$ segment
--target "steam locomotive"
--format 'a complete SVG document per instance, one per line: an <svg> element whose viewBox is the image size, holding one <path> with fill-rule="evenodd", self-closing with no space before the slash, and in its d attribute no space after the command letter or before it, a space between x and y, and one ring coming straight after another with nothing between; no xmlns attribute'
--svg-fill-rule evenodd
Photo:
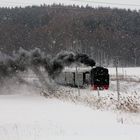
<svg viewBox="0 0 140 140"><path fill-rule="evenodd" d="M100 67L96 67L92 69L91 70L90 74L91 78L90 76L91 80L90 78L91 82L91 85L94 90L97 90L98 88L101 89L106 89L106 91L109 87L109 76L108 69L106 68Z"/></svg>
<svg viewBox="0 0 140 140"><path fill-rule="evenodd" d="M63 85L67 86L78 87L83 88L89 85L90 85L93 90L97 90L97 89L101 90L106 89L106 91L109 87L109 74L108 69L100 66L96 66L98 67L92 67L94 68L89 67L83 68L65 68L61 74L55 79L57 83Z"/></svg>

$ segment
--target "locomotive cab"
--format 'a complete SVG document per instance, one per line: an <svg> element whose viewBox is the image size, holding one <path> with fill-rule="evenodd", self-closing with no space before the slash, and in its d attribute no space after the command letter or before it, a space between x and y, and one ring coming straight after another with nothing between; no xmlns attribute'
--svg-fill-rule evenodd
<svg viewBox="0 0 140 140"><path fill-rule="evenodd" d="M101 67L94 67L96 68L92 68L90 76L91 80L91 86L93 89L94 90L100 89L101 90L106 89L106 91L109 87L109 76L108 69Z"/></svg>

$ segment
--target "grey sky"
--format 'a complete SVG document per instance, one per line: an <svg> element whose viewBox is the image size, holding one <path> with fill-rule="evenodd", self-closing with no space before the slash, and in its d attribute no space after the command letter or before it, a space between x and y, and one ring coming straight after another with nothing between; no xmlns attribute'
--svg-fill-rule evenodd
<svg viewBox="0 0 140 140"><path fill-rule="evenodd" d="M140 0L0 0L0 6L3 7L9 7L22 6L22 7L30 5L38 5L42 4L46 3L44 4L62 3L66 5L71 4L79 5L83 5L84 6L88 4L89 5L94 7L103 6L107 7L109 6L111 7L126 8L128 9L129 8L133 10L136 9L136 10L140 10Z"/></svg>

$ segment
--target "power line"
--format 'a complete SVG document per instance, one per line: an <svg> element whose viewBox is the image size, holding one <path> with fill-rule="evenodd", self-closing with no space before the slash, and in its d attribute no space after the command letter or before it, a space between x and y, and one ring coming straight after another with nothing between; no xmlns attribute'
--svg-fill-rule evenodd
<svg viewBox="0 0 140 140"><path fill-rule="evenodd" d="M99 1L101 2L90 0L70 0L72 1L81 2L85 2L99 4L107 4L112 5L125 6L129 6L140 7L140 5L138 4L132 4L118 3L113 3L107 2L103 2Z"/></svg>

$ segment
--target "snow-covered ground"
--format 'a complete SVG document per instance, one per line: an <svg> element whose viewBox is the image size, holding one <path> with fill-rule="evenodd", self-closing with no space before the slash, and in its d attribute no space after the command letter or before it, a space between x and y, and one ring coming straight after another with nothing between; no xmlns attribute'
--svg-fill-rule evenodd
<svg viewBox="0 0 140 140"><path fill-rule="evenodd" d="M134 114L126 114L118 112L113 112L97 110L94 110L88 107L81 105L77 105L73 103L65 102L55 99L49 99L36 95L1 95L0 100L0 108L1 112L0 117L0 140L35 140L58 139L64 138L71 139L82 139L79 137L83 137L93 139L93 138L100 139L130 139L140 139L139 133L140 127L140 118L139 120L140 115ZM125 122L122 121L125 119Z"/></svg>
<svg viewBox="0 0 140 140"><path fill-rule="evenodd" d="M119 79L126 80L127 81L131 81L140 82L140 67L131 67L127 68L119 67L118 70ZM115 79L116 75L116 68L108 68L109 70L110 75L112 79Z"/></svg>
<svg viewBox="0 0 140 140"><path fill-rule="evenodd" d="M139 76L140 78L140 67L128 67L130 68L119 67L118 70L119 75L133 76ZM116 68L108 68L111 75L115 75L116 73Z"/></svg>
<svg viewBox="0 0 140 140"><path fill-rule="evenodd" d="M124 81L120 81L120 97L123 108L115 108L118 103L117 98L116 85L116 81L111 81L110 85L110 89L106 91L93 91L90 87L86 89L80 89L79 92L77 88L63 87L59 87L58 92L53 98L53 96L46 98L41 94L41 90L37 87L35 87L31 84L20 84L9 81L4 82L8 85L0 89L0 140L35 140L58 139L93 139L110 140L114 139L131 140L139 140L140 138L139 132L140 128L140 114L139 110L140 98L140 82ZM133 75L139 76L139 70L134 70ZM127 74L128 73L133 71L127 69ZM136 111L137 112L133 111L133 106Z"/></svg>

